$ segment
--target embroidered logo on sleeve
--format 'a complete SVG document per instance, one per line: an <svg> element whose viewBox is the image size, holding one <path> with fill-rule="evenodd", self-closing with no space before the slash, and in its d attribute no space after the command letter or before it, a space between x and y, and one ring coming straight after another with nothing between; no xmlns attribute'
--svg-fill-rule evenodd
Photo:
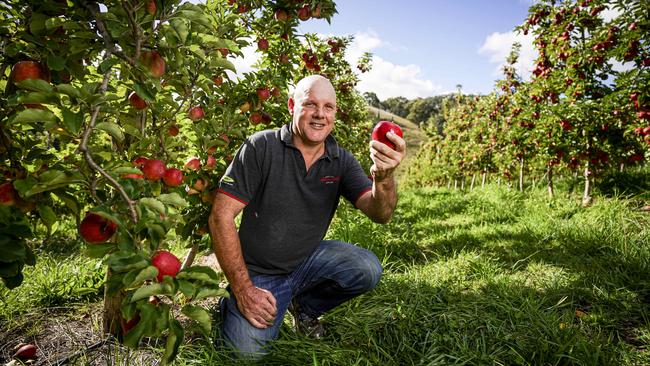
<svg viewBox="0 0 650 366"><path fill-rule="evenodd" d="M225 175L221 178L221 184L225 184L231 186L235 183L234 179L232 177Z"/></svg>
<svg viewBox="0 0 650 366"><path fill-rule="evenodd" d="M320 180L323 183L327 184L331 184L339 181L340 180L340 176L327 176L320 178Z"/></svg>

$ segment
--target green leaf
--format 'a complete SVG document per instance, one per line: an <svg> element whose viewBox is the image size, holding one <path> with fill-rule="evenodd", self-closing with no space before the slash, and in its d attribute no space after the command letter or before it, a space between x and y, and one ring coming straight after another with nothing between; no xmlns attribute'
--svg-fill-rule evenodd
<svg viewBox="0 0 650 366"><path fill-rule="evenodd" d="M182 44L185 44L189 33L189 26L188 22L184 19L180 18L174 18L172 19L171 19L170 23L177 35Z"/></svg>
<svg viewBox="0 0 650 366"><path fill-rule="evenodd" d="M48 229L49 230L51 230L52 225L58 221L58 217L57 216L51 207L47 205L40 204L37 206L40 218Z"/></svg>
<svg viewBox="0 0 650 366"><path fill-rule="evenodd" d="M85 253L88 257L93 258L102 258L117 247L115 243L102 243L100 244L89 244L86 246Z"/></svg>
<svg viewBox="0 0 650 366"><path fill-rule="evenodd" d="M31 21L29 25L30 32L35 35L38 35L43 33L46 29L46 22L49 18L49 16L39 13L33 13L31 16Z"/></svg>
<svg viewBox="0 0 650 366"><path fill-rule="evenodd" d="M131 302L135 302L143 299L147 299L153 295L171 295L171 290L170 286L160 283L155 283L155 284L144 286L137 289L133 294L130 300Z"/></svg>
<svg viewBox="0 0 650 366"><path fill-rule="evenodd" d="M63 125L68 131L74 135L77 135L80 131L84 121L84 116L83 112L76 113L68 109L69 108L62 107Z"/></svg>
<svg viewBox="0 0 650 366"><path fill-rule="evenodd" d="M165 213L166 215L166 208L162 202L154 198L148 197L146 197L139 200L139 203L152 210L164 215Z"/></svg>
<svg viewBox="0 0 650 366"><path fill-rule="evenodd" d="M30 92L22 94L17 97L17 102L21 104L41 104L39 103L48 104L59 104L59 97L57 93L51 92Z"/></svg>
<svg viewBox="0 0 650 366"><path fill-rule="evenodd" d="M175 358L178 353L178 350L183 341L184 334L183 329L179 321L173 318L170 323L169 330L169 334L167 338L164 354L162 360L162 364L165 365L170 364Z"/></svg>
<svg viewBox="0 0 650 366"><path fill-rule="evenodd" d="M147 267L149 264L149 260L144 258L141 254L136 254L126 255L121 252L111 255L107 261L108 266L116 272L125 272L130 271L136 269L141 269Z"/></svg>
<svg viewBox="0 0 650 366"><path fill-rule="evenodd" d="M227 297L228 293L225 289L209 287L203 287L205 288L201 288L193 299L193 300L197 301L208 297Z"/></svg>
<svg viewBox="0 0 650 366"><path fill-rule="evenodd" d="M199 306L188 304L183 307L181 311L184 315L188 316L190 319L194 320L205 333L209 334L211 330L211 316L207 310Z"/></svg>
<svg viewBox="0 0 650 366"><path fill-rule="evenodd" d="M174 206L174 207L183 208L188 207L189 203L178 194L179 193L173 192L175 193L166 194L162 194L157 197L158 200L167 205Z"/></svg>
<svg viewBox="0 0 650 366"><path fill-rule="evenodd" d="M219 277L216 273L211 267L205 266L194 266L184 269L177 274L177 279L192 280L199 281L218 286L220 282Z"/></svg>
<svg viewBox="0 0 650 366"><path fill-rule="evenodd" d="M56 86L56 90L60 93L65 94L71 97L76 98L81 98L81 92L75 87L69 84L60 84Z"/></svg>
<svg viewBox="0 0 650 366"><path fill-rule="evenodd" d="M124 136L123 132L120 127L120 126L115 123L111 122L102 122L95 125L95 129L99 129L104 131L111 135L114 138L120 142L124 141Z"/></svg>
<svg viewBox="0 0 650 366"><path fill-rule="evenodd" d="M129 166L121 166L111 170L111 173L115 175L132 174L142 174L141 170L135 167Z"/></svg>
<svg viewBox="0 0 650 366"><path fill-rule="evenodd" d="M135 91L137 95L147 102L151 103L155 102L155 95L151 93L152 92L148 89L137 83L135 83L134 86Z"/></svg>
<svg viewBox="0 0 650 366"><path fill-rule="evenodd" d="M195 287L190 282L182 280L178 280L179 289L185 296L189 298L193 296L195 291Z"/></svg>
<svg viewBox="0 0 650 366"><path fill-rule="evenodd" d="M156 267L152 266L148 266L138 272L137 275L130 283L126 284L126 287L129 288L134 287L139 285L146 280L153 280L157 276L159 271Z"/></svg>
<svg viewBox="0 0 650 366"><path fill-rule="evenodd" d="M230 70L236 73L236 69L234 64L225 58L214 57L210 59L210 62L211 66L225 69Z"/></svg>
<svg viewBox="0 0 650 366"><path fill-rule="evenodd" d="M56 71L60 71L65 69L66 61L66 59L60 56L56 55L49 55L47 58L47 64L50 69Z"/></svg>
<svg viewBox="0 0 650 366"><path fill-rule="evenodd" d="M100 64L98 69L99 73L104 74L113 66L118 63L119 63L119 58L118 60L115 56L105 60Z"/></svg>
<svg viewBox="0 0 650 366"><path fill-rule="evenodd" d="M44 80L40 79L27 79L22 81L14 83L18 88L23 89L34 91L48 92L52 92L54 90L53 86Z"/></svg>
<svg viewBox="0 0 650 366"><path fill-rule="evenodd" d="M57 120L54 114L48 110L45 110L33 108L29 108L22 111L17 114L10 123L16 124L21 123L53 122Z"/></svg>

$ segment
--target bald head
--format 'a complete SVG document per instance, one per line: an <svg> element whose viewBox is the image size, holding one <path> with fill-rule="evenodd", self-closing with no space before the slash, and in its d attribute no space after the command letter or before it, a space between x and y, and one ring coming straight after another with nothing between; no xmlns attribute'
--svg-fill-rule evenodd
<svg viewBox="0 0 650 366"><path fill-rule="evenodd" d="M297 101L302 100L305 96L309 94L312 89L318 89L320 92L328 94L336 101L336 95L334 87L328 79L320 75L310 75L300 80L296 85L293 95L293 99Z"/></svg>

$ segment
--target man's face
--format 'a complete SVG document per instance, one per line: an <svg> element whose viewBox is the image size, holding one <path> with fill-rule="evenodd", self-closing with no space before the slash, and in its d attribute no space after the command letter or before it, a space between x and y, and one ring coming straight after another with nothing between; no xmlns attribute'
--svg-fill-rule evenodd
<svg viewBox="0 0 650 366"><path fill-rule="evenodd" d="M306 85L299 85L293 99L289 99L289 111L292 116L294 140L298 138L298 142L307 145L317 145L323 143L332 130L334 126L336 111L336 96L333 88L326 78L309 80Z"/></svg>

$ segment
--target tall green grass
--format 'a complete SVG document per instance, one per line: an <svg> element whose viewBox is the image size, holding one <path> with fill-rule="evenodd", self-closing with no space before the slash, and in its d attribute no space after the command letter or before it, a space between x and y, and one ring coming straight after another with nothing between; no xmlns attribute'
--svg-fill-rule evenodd
<svg viewBox="0 0 650 366"><path fill-rule="evenodd" d="M315 341L296 335L287 323L269 355L258 363L273 365L650 365L650 219L650 213L639 212L639 196L600 196L591 207L584 208L564 194L551 201L542 188L522 193L502 187L490 186L470 192L428 188L412 188L401 192L398 208L391 223L384 225L373 224L347 204L340 208L327 236L359 244L374 251L383 263L386 272L375 290L343 305L324 316L329 333L323 340ZM227 353L216 349L205 339L196 337L181 348L177 365L248 364L230 360ZM27 282L12 295L2 292L6 303L29 307L45 306L46 302L65 303L67 298L32 294L43 289ZM39 265L53 268L48 259L43 259L30 275L38 277ZM78 292L73 291L66 295L71 302L79 302ZM81 280L72 287L79 289L86 287ZM78 277L95 279L92 272ZM21 311L10 316L19 320ZM81 267L90 268L95 264L87 263Z"/></svg>

